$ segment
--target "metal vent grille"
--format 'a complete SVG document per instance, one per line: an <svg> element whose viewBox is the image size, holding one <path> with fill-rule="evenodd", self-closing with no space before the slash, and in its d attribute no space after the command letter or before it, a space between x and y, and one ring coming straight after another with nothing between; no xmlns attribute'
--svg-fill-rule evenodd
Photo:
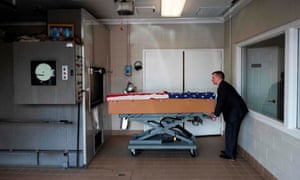
<svg viewBox="0 0 300 180"><path fill-rule="evenodd" d="M197 16L202 17L218 17L223 15L230 7L230 6L226 7L203 7L199 8L199 9L196 14Z"/></svg>

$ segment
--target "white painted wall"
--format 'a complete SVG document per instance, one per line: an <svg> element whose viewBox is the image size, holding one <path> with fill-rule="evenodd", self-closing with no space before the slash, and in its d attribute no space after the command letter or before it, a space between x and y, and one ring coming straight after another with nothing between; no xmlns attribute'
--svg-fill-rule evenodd
<svg viewBox="0 0 300 180"><path fill-rule="evenodd" d="M137 71L133 69L132 76L128 77L124 75L124 68L127 63L133 65L135 61L143 61L143 50L146 49L223 49L224 45L224 24L220 23L210 23L208 24L162 24L124 25L123 30L121 30L120 25L115 25L109 26L110 32L110 49L111 59L110 63L111 79L111 93L118 93L123 92L126 87L128 81L130 81L137 86L138 91L142 91L143 85L143 70ZM120 130L120 120L118 115L112 115L112 130ZM135 122L130 121L129 130L143 130L143 123Z"/></svg>

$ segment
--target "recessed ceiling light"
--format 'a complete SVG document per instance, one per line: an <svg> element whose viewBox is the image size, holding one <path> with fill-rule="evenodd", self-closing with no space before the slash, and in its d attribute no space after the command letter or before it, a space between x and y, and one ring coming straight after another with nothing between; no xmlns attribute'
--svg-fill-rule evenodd
<svg viewBox="0 0 300 180"><path fill-rule="evenodd" d="M186 0L161 0L161 16L166 17L177 17L181 16L183 9L185 5Z"/></svg>

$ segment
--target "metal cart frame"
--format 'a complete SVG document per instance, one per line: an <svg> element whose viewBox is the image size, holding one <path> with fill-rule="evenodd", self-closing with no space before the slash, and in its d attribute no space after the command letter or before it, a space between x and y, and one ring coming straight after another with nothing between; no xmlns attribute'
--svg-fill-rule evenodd
<svg viewBox="0 0 300 180"><path fill-rule="evenodd" d="M119 117L128 119L129 121L133 121L140 122L150 127L151 128L141 133L132 135L132 138L129 142L128 148L130 151L132 156L136 156L138 151L138 150L161 149L170 149L185 150L189 150L191 156L196 158L197 154L196 138L188 131L184 129L184 123L188 121L196 121L201 122L203 118L204 114L202 113L172 113L168 114L119 114Z"/></svg>

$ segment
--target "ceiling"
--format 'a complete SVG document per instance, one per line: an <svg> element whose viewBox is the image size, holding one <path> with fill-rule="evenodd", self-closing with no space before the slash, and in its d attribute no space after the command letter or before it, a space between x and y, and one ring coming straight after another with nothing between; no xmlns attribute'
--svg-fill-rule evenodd
<svg viewBox="0 0 300 180"><path fill-rule="evenodd" d="M0 0L0 22L4 23L7 22L22 22L47 21L47 10L52 9L58 9L65 8L69 9L78 8L84 8L93 15L96 19L107 20L116 20L121 18L116 11L115 6L114 0L61 0L57 1L51 0ZM235 3L237 4L244 0L187 0L183 13L181 18L211 18L222 17ZM122 18L131 19L160 19L160 0L135 0L135 14L128 16L122 16ZM15 5L11 4L15 1Z"/></svg>

